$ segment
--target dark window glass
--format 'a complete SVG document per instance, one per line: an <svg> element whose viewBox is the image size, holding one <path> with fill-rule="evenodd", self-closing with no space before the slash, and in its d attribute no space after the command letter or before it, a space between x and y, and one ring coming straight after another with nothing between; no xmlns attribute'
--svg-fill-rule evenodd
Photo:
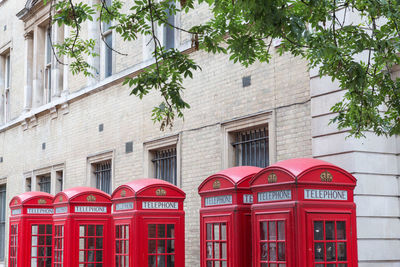
<svg viewBox="0 0 400 267"><path fill-rule="evenodd" d="M96 179L96 188L101 190L109 194L111 193L111 161L107 161L95 164L95 172L94 172Z"/></svg>
<svg viewBox="0 0 400 267"><path fill-rule="evenodd" d="M153 160L152 161L154 165L155 169L155 176L156 178L164 180L171 183L175 185L177 185L177 165L176 158L177 160L176 152L176 148L169 148L167 149L159 150L155 152L155 156Z"/></svg>
<svg viewBox="0 0 400 267"><path fill-rule="evenodd" d="M232 144L235 150L235 161L236 166L252 166L265 167L269 165L269 150L268 135L268 131L267 127L257 129L249 130L235 133L235 140Z"/></svg>
<svg viewBox="0 0 400 267"><path fill-rule="evenodd" d="M51 189L51 179L50 175L44 175L46 176L42 176L38 177L38 179L39 191L43 192L50 193Z"/></svg>

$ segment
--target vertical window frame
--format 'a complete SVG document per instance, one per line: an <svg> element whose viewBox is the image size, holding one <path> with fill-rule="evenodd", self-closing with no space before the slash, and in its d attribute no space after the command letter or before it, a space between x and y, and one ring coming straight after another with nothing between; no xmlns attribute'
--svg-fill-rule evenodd
<svg viewBox="0 0 400 267"><path fill-rule="evenodd" d="M102 61L103 69L102 74L103 78L106 78L112 76L114 72L114 60L113 49L115 41L114 42L114 37L113 30L109 28L112 26L112 22L107 23L103 22L102 21L101 28L101 38L103 42L102 45ZM105 0L105 2L106 6L110 6L112 4L112 0Z"/></svg>
<svg viewBox="0 0 400 267"><path fill-rule="evenodd" d="M52 68L53 62L52 39L52 27L48 26L45 30L45 40L44 71L44 88L45 92L44 93L45 103L50 103L52 99Z"/></svg>

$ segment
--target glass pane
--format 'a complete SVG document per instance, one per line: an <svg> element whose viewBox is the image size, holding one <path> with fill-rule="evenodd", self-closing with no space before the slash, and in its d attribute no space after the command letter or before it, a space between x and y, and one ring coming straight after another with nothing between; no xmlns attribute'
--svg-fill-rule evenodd
<svg viewBox="0 0 400 267"><path fill-rule="evenodd" d="M39 245L44 245L45 243L45 236L39 236L38 241L39 239Z"/></svg>
<svg viewBox="0 0 400 267"><path fill-rule="evenodd" d="M207 246L206 258L210 259L213 258L212 253L213 247L213 243L211 242L207 242L206 246Z"/></svg>
<svg viewBox="0 0 400 267"><path fill-rule="evenodd" d="M337 265L339 266L337 267L347 267L347 264L343 263L341 263Z"/></svg>
<svg viewBox="0 0 400 267"><path fill-rule="evenodd" d="M80 234L79 233L80 237L86 236L85 235L85 226L81 225L79 228L79 232Z"/></svg>
<svg viewBox="0 0 400 267"><path fill-rule="evenodd" d="M97 238L96 241L96 248L98 249L102 249L103 247L103 238Z"/></svg>
<svg viewBox="0 0 400 267"><path fill-rule="evenodd" d="M212 240L212 224L206 224L206 239L208 240Z"/></svg>
<svg viewBox="0 0 400 267"><path fill-rule="evenodd" d="M149 240L148 247L148 249L149 253L154 254L152 253L156 253L156 240Z"/></svg>
<svg viewBox="0 0 400 267"><path fill-rule="evenodd" d="M324 264L316 264L315 267L325 267Z"/></svg>
<svg viewBox="0 0 400 267"><path fill-rule="evenodd" d="M278 260L281 261L285 261L286 257L285 259L285 243L278 243Z"/></svg>
<svg viewBox="0 0 400 267"><path fill-rule="evenodd" d="M227 262L226 261L222 261L221 263L221 267L227 267Z"/></svg>
<svg viewBox="0 0 400 267"><path fill-rule="evenodd" d="M46 232L47 234L51 234L52 232L52 225L46 225Z"/></svg>
<svg viewBox="0 0 400 267"><path fill-rule="evenodd" d="M266 263L261 263L261 267L268 267L268 264Z"/></svg>
<svg viewBox="0 0 400 267"><path fill-rule="evenodd" d="M157 230L158 234L157 237L160 238L165 238L165 233L166 235L165 229L165 225L163 224L159 224L158 227L158 232Z"/></svg>
<svg viewBox="0 0 400 267"><path fill-rule="evenodd" d="M97 225L96 228L96 236L103 236L103 226L101 225Z"/></svg>
<svg viewBox="0 0 400 267"><path fill-rule="evenodd" d="M163 238L162 240L158 240L157 253L165 253L165 241Z"/></svg>
<svg viewBox="0 0 400 267"><path fill-rule="evenodd" d="M337 249L338 261L345 261L347 260L346 243L342 242L338 242L337 245Z"/></svg>
<svg viewBox="0 0 400 267"><path fill-rule="evenodd" d="M323 222L321 221L315 221L314 224L314 240L323 240Z"/></svg>
<svg viewBox="0 0 400 267"><path fill-rule="evenodd" d="M219 229L220 225L217 223L215 224L214 225L214 240L219 240L220 238Z"/></svg>
<svg viewBox="0 0 400 267"><path fill-rule="evenodd" d="M157 237L156 236L156 225L154 224L149 224L148 227L148 237L153 238Z"/></svg>
<svg viewBox="0 0 400 267"><path fill-rule="evenodd" d="M101 250L97 250L96 253L96 261L98 262L102 262L103 251Z"/></svg>
<svg viewBox="0 0 400 267"><path fill-rule="evenodd" d="M219 243L215 243L214 246L214 257L215 259L219 259L220 257L220 248Z"/></svg>
<svg viewBox="0 0 400 267"><path fill-rule="evenodd" d="M273 264L268 265L271 267L277 267L277 264L273 263Z"/></svg>
<svg viewBox="0 0 400 267"><path fill-rule="evenodd" d="M268 251L268 243L261 243L260 250L260 259L264 261L268 260L267 256L268 254L267 255Z"/></svg>
<svg viewBox="0 0 400 267"><path fill-rule="evenodd" d="M345 222L337 222L337 240L345 240L346 238L346 231Z"/></svg>
<svg viewBox="0 0 400 267"><path fill-rule="evenodd" d="M206 264L207 267L212 267L212 261L207 261Z"/></svg>
<svg viewBox="0 0 400 267"><path fill-rule="evenodd" d="M214 263L214 267L220 267L220 262L219 261L215 261Z"/></svg>
<svg viewBox="0 0 400 267"><path fill-rule="evenodd" d="M95 245L95 238L88 238L87 243L88 244L87 247L89 249L93 249L95 248L94 243Z"/></svg>
<svg viewBox="0 0 400 267"><path fill-rule="evenodd" d="M328 221L326 222L325 223L325 236L326 240L334 240L335 238L334 226L334 222L332 221Z"/></svg>
<svg viewBox="0 0 400 267"><path fill-rule="evenodd" d="M175 266L175 262L174 255L167 255L167 265L165 266L169 267L173 267Z"/></svg>
<svg viewBox="0 0 400 267"><path fill-rule="evenodd" d="M286 267L286 264L279 264L279 267Z"/></svg>
<svg viewBox="0 0 400 267"><path fill-rule="evenodd" d="M325 266L330 267L336 267L336 264L328 264Z"/></svg>
<svg viewBox="0 0 400 267"><path fill-rule="evenodd" d="M271 221L270 223L269 221L269 240L276 240L276 223L275 221Z"/></svg>
<svg viewBox="0 0 400 267"><path fill-rule="evenodd" d="M32 236L32 246L36 246L37 244L37 236Z"/></svg>
<svg viewBox="0 0 400 267"><path fill-rule="evenodd" d="M85 238L80 238L79 241L79 249L84 249L85 247Z"/></svg>
<svg viewBox="0 0 400 267"><path fill-rule="evenodd" d="M41 234L45 234L45 225L41 224L43 225L39 225L39 229L38 227L39 230L38 233Z"/></svg>
<svg viewBox="0 0 400 267"><path fill-rule="evenodd" d="M267 233L267 222L260 222L260 240L268 240Z"/></svg>
<svg viewBox="0 0 400 267"><path fill-rule="evenodd" d="M165 255L158 255L157 258L157 267L164 267L165 265Z"/></svg>
<svg viewBox="0 0 400 267"><path fill-rule="evenodd" d="M227 254L227 244L225 243L221 243L221 259L226 259L227 257L226 258Z"/></svg>
<svg viewBox="0 0 400 267"><path fill-rule="evenodd" d="M79 260L80 262L84 262L84 251L79 251Z"/></svg>
<svg viewBox="0 0 400 267"><path fill-rule="evenodd" d="M274 261L278 260L276 258L276 243L269 243L269 259L270 261Z"/></svg>
<svg viewBox="0 0 400 267"><path fill-rule="evenodd" d="M315 261L317 262L324 261L324 243L315 243Z"/></svg>
<svg viewBox="0 0 400 267"><path fill-rule="evenodd" d="M93 225L89 225L87 226L88 230L87 236L95 236L95 226Z"/></svg>
<svg viewBox="0 0 400 267"><path fill-rule="evenodd" d="M52 244L52 237L53 236L49 235L47 236L46 237L46 245L51 246Z"/></svg>
<svg viewBox="0 0 400 267"><path fill-rule="evenodd" d="M32 233L33 235L37 235L38 231L38 226L36 225L32 225Z"/></svg>
<svg viewBox="0 0 400 267"><path fill-rule="evenodd" d="M150 255L152 256L148 256L148 267L156 267L156 256L154 255Z"/></svg>
<svg viewBox="0 0 400 267"><path fill-rule="evenodd" d="M278 221L278 239L281 240L285 240L285 222L283 221Z"/></svg>
<svg viewBox="0 0 400 267"><path fill-rule="evenodd" d="M174 240L167 240L167 253L174 253L175 251Z"/></svg>
<svg viewBox="0 0 400 267"><path fill-rule="evenodd" d="M167 227L167 237L170 238L174 238L174 224L168 224Z"/></svg>
<svg viewBox="0 0 400 267"><path fill-rule="evenodd" d="M226 240L226 223L221 223L221 240Z"/></svg>
<svg viewBox="0 0 400 267"><path fill-rule="evenodd" d="M335 243L326 243L326 261L335 261L336 259Z"/></svg>
<svg viewBox="0 0 400 267"><path fill-rule="evenodd" d="M31 257L36 257L37 255L37 247L32 247L31 250Z"/></svg>

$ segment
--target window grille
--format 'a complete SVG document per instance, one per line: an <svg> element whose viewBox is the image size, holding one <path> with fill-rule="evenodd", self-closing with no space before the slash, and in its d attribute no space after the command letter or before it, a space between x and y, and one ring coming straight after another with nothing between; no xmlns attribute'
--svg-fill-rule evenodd
<svg viewBox="0 0 400 267"><path fill-rule="evenodd" d="M159 179L161 179L171 183L175 185L177 185L177 170L176 153L176 149L175 147L173 148L165 149L156 151L154 159L151 161L154 163L155 171L155 177Z"/></svg>
<svg viewBox="0 0 400 267"><path fill-rule="evenodd" d="M267 127L263 127L258 129L248 130L235 133L235 142L231 143L235 151L235 160L236 166L241 166L245 165L250 166L265 167L269 165L269 152L268 131Z"/></svg>
<svg viewBox="0 0 400 267"><path fill-rule="evenodd" d="M51 189L51 179L50 175L47 176L39 177L39 181L38 183L39 187L39 191L44 192L50 193Z"/></svg>
<svg viewBox="0 0 400 267"><path fill-rule="evenodd" d="M111 193L111 161L107 161L95 164L95 172L94 172L96 179L96 188L101 190L109 194Z"/></svg>
<svg viewBox="0 0 400 267"><path fill-rule="evenodd" d="M5 249L5 233L6 213L6 185L1 185L0 188L0 260L3 261L4 261Z"/></svg>

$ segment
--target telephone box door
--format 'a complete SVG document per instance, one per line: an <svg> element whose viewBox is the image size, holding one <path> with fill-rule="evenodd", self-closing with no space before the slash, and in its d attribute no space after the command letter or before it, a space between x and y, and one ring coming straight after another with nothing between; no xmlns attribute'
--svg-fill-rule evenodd
<svg viewBox="0 0 400 267"><path fill-rule="evenodd" d="M230 222L229 216L221 216L217 217L205 217L202 227L204 227L202 232L203 234L202 239L205 241L200 243L206 247L201 250L205 253L204 257L206 260L206 267L226 267L231 266L228 255L231 248L228 248L228 244L231 244L228 238L230 235Z"/></svg>
<svg viewBox="0 0 400 267"><path fill-rule="evenodd" d="M290 255L291 255L291 246L292 238L290 217L290 213L274 213L270 214L256 215L255 225L256 224L254 236L256 243L254 247L255 249L255 267L268 267L272 266L277 267L285 267L292 266Z"/></svg>
<svg viewBox="0 0 400 267"><path fill-rule="evenodd" d="M350 214L326 214L319 213L315 214L307 214L307 255L308 262L307 266L318 267L349 267L354 266L352 262L353 254L353 249L350 240L352 240L351 219Z"/></svg>
<svg viewBox="0 0 400 267"><path fill-rule="evenodd" d="M147 258L144 262L148 263L144 266L153 267L176 267L184 265L182 257L177 256L184 252L183 233L178 229L181 229L180 220L178 219L166 219L149 219L144 221L145 229L144 234L147 237L141 240L147 240L147 245L144 246L147 248Z"/></svg>

